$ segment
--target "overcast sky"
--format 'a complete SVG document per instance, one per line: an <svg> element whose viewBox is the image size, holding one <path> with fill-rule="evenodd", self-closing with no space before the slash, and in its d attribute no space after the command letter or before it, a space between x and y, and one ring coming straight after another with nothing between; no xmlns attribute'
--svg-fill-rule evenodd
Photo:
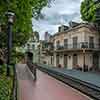
<svg viewBox="0 0 100 100"><path fill-rule="evenodd" d="M61 24L67 25L69 21L73 20L74 21L78 22L81 21L80 16L80 5L82 0L56 0L52 3L50 8L48 7L44 7L42 11L41 12L44 16L44 18L42 19L37 20L33 19L33 26L34 30L38 31L40 34L40 38L42 39L44 38L44 34L47 30L50 34L55 34L53 33L57 32L57 30L58 26L63 25Z"/></svg>

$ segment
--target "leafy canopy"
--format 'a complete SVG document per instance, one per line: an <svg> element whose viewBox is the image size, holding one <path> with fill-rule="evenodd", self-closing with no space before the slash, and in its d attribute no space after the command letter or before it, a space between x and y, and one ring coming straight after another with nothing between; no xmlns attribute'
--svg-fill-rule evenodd
<svg viewBox="0 0 100 100"><path fill-rule="evenodd" d="M100 1L98 0L84 0L81 4L81 14L82 18L84 21L93 22L98 22L99 21L100 23ZM99 18L99 19L98 20L98 18Z"/></svg>
<svg viewBox="0 0 100 100"><path fill-rule="evenodd" d="M5 11L6 13L9 9L10 10L15 13L16 17L15 16L15 21L13 27L13 45L15 46L19 46L23 44L29 39L30 35L32 32L32 17L37 18L39 17L40 13L42 8L47 5L48 1L46 0L0 0L0 24L4 24L5 25L7 24L6 20L7 18L5 16ZM0 33L0 38L1 36L0 40L4 38L5 38L1 43L0 45L3 46L5 45L3 44L7 43L3 41L5 40L6 42L7 38L6 39L7 32L4 31Z"/></svg>

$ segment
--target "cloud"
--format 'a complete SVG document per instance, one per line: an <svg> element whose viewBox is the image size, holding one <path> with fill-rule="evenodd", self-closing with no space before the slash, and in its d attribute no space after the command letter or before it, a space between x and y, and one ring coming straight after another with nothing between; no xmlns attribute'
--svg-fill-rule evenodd
<svg viewBox="0 0 100 100"><path fill-rule="evenodd" d="M33 19L33 29L38 31L40 32L40 36L42 40L45 32L45 31L49 31L49 33L53 34L57 31L57 27L62 24L63 24L67 25L69 21L73 20L76 21L80 21L80 4L82 0L55 0L51 5L51 7L50 8L46 7L45 6L41 12L43 16L42 19L37 20Z"/></svg>

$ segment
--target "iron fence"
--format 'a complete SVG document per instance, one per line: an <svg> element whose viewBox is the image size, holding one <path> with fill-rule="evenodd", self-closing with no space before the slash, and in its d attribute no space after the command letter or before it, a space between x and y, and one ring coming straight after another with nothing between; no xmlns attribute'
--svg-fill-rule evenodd
<svg viewBox="0 0 100 100"><path fill-rule="evenodd" d="M98 43L93 43L84 42L80 43L72 44L62 45L56 46L57 51L58 50L63 49L80 49L84 48L89 49L100 49L100 44Z"/></svg>

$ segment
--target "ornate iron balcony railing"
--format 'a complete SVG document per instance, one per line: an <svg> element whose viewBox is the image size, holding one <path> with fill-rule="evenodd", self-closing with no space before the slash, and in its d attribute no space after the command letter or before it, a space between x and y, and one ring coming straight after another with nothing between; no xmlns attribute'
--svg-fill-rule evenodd
<svg viewBox="0 0 100 100"><path fill-rule="evenodd" d="M68 44L64 45L60 45L55 47L56 50L69 49L84 49L82 48L91 49L100 49L100 44L94 43L82 42L80 43Z"/></svg>

